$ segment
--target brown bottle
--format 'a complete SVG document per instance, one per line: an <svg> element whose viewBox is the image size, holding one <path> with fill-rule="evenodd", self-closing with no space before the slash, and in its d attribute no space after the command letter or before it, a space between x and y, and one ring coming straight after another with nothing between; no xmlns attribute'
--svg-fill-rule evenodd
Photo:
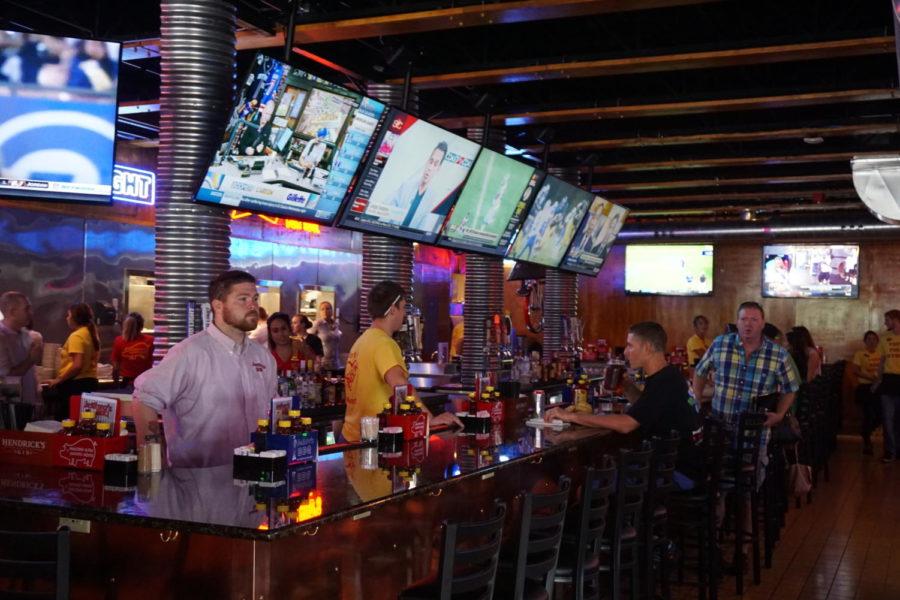
<svg viewBox="0 0 900 600"><path fill-rule="evenodd" d="M71 419L66 419L61 422L62 428L61 434L65 435L70 436L74 435L75 425L75 421Z"/></svg>
<svg viewBox="0 0 900 600"><path fill-rule="evenodd" d="M96 415L94 411L89 410L81 412L79 421L75 428L75 435L93 436L96 432Z"/></svg>
<svg viewBox="0 0 900 600"><path fill-rule="evenodd" d="M112 438L112 432L111 423L101 422L96 424L95 430L97 438Z"/></svg>
<svg viewBox="0 0 900 600"><path fill-rule="evenodd" d="M257 419L257 433L264 434L268 433L270 428L270 423L268 419Z"/></svg>
<svg viewBox="0 0 900 600"><path fill-rule="evenodd" d="M280 435L291 435L293 432L292 423L289 419L278 420L277 427L277 433Z"/></svg>

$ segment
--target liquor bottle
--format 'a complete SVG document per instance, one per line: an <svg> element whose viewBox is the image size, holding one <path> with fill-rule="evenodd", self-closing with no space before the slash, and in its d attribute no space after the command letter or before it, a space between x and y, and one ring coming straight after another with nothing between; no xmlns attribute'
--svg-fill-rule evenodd
<svg viewBox="0 0 900 600"><path fill-rule="evenodd" d="M301 429L301 410L289 410L288 414L291 426L292 433L299 433Z"/></svg>
<svg viewBox="0 0 900 600"><path fill-rule="evenodd" d="M62 428L61 433L64 435L70 436L74 435L75 425L75 421L71 419L65 419L61 422Z"/></svg>
<svg viewBox="0 0 900 600"><path fill-rule="evenodd" d="M88 410L80 413L80 419L75 428L75 435L80 435L93 436L96 432L96 415L94 411Z"/></svg>
<svg viewBox="0 0 900 600"><path fill-rule="evenodd" d="M95 429L95 436L99 438L112 438L112 428L110 423L105 422L101 422L96 424Z"/></svg>
<svg viewBox="0 0 900 600"><path fill-rule="evenodd" d="M312 419L309 417L301 417L301 433L305 434L309 434L312 430Z"/></svg>
<svg viewBox="0 0 900 600"><path fill-rule="evenodd" d="M291 420L287 419L283 419L278 421L277 426L277 433L280 435L290 435L293 433Z"/></svg>
<svg viewBox="0 0 900 600"><path fill-rule="evenodd" d="M264 419L257 419L257 433L265 434L269 433L270 423L269 419Z"/></svg>

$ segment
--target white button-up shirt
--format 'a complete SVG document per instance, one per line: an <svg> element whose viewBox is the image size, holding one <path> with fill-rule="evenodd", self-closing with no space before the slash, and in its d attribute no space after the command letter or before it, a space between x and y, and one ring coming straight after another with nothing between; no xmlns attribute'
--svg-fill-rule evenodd
<svg viewBox="0 0 900 600"><path fill-rule="evenodd" d="M268 349L245 339L238 345L214 325L210 325L207 329L184 340L170 349L161 363L138 377L135 382L135 394L143 404L162 414L169 464L174 467L201 467L221 465L232 462L234 448L249 443L251 431L256 430L256 419L268 417L270 402L277 392L277 378L275 361Z"/></svg>
<svg viewBox="0 0 900 600"><path fill-rule="evenodd" d="M8 376L10 381L21 381L22 401L34 405L42 404L38 394L36 372L34 365L23 374L17 378L10 377L9 374L12 368L21 363L28 357L33 337L30 331L24 328L19 331L12 330L0 320L0 377Z"/></svg>

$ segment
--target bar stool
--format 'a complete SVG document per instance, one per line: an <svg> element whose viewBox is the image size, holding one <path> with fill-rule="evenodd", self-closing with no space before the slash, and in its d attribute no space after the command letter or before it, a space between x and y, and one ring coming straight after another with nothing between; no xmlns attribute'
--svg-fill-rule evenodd
<svg viewBox="0 0 900 600"><path fill-rule="evenodd" d="M400 600L455 600L464 598L468 600L490 600L493 594L501 544L503 526L506 513L506 504L496 500L491 515L486 521L463 523L444 522L438 572L434 575L403 590L398 596Z"/></svg>
<svg viewBox="0 0 900 600"><path fill-rule="evenodd" d="M652 445L646 440L638 450L620 450L617 484L615 500L612 507L613 515L602 543L601 550L609 553L611 560L600 567L600 572L610 574L610 593L612 600L619 600L621 596L621 583L623 572L628 571L630 577L629 596L631 600L637 600L640 584L640 547L643 503L649 484L650 464L653 453Z"/></svg>
<svg viewBox="0 0 900 600"><path fill-rule="evenodd" d="M549 600L553 599L554 578L558 562L571 483L568 477L560 476L557 492L544 494L529 493L525 495L522 507L522 522L514 551L510 556L501 558L499 569L498 597L516 600Z"/></svg>
<svg viewBox="0 0 900 600"><path fill-rule="evenodd" d="M731 492L733 509L734 565L736 580L736 594L742 594L744 585L743 576L744 560L743 547L745 536L749 536L752 554L753 580L756 585L760 583L759 523L758 506L758 475L760 444L766 417L764 413L754 412L744 412L739 415L733 442L727 449L720 488L723 493ZM749 520L752 531L746 532L744 528L745 500L749 500Z"/></svg>
<svg viewBox="0 0 900 600"><path fill-rule="evenodd" d="M32 532L0 531L0 578L11 583L20 582L26 591L13 590L12 587L0 590L0 598L32 598L40 600L67 600L69 596L70 552L70 533L68 528L62 528L54 532Z"/></svg>
<svg viewBox="0 0 900 600"><path fill-rule="evenodd" d="M599 597L600 543L606 528L611 500L616 484L616 464L610 455L603 455L599 468L590 467L586 470L580 498L578 504L569 508L567 516L566 528L557 568L553 578L555 584L574 586L574 592L566 597L580 600ZM591 581L591 586L587 589L587 581Z"/></svg>
<svg viewBox="0 0 900 600"><path fill-rule="evenodd" d="M705 417L703 424L703 438L700 444L703 460L702 471L693 490L675 491L669 496L669 516L668 521L673 538L677 540L680 550L678 564L678 582L684 584L685 557L687 548L696 548L698 598L714 600L718 597L719 553L717 543L717 523L716 514L719 486L725 449L725 436L723 423L714 417Z"/></svg>
<svg viewBox="0 0 900 600"><path fill-rule="evenodd" d="M678 431L672 431L667 438L652 438L653 454L650 466L647 492L643 506L642 539L642 555L644 566L644 577L646 584L646 597L651 598L655 595L657 573L654 565L659 564L659 574L662 597L667 600L670 596L666 555L670 542L667 529L668 511L668 497L675 487L674 476L680 438Z"/></svg>

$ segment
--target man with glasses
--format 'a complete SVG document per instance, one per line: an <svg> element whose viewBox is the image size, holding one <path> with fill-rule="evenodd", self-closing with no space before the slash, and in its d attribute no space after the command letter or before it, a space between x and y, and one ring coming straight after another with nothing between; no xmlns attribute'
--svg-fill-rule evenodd
<svg viewBox="0 0 900 600"><path fill-rule="evenodd" d="M405 314L405 290L393 281L382 281L371 289L368 296L368 310L374 322L356 341L351 348L345 369L346 412L340 439L349 442L357 442L361 439L360 422L364 416L376 416L382 412L384 404L390 401L394 386L408 385L408 371L399 346L392 337L403 325ZM431 425L462 425L455 415L445 412L431 419Z"/></svg>

